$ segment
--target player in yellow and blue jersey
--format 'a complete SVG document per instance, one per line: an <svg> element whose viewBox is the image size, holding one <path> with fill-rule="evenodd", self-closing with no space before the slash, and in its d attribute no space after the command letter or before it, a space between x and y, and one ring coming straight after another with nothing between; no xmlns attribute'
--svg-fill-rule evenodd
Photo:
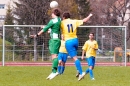
<svg viewBox="0 0 130 86"><path fill-rule="evenodd" d="M83 49L82 53L82 57L81 57L83 60L85 52L86 54L86 60L88 63L89 68L86 70L86 74L89 73L90 75L91 80L95 80L93 75L93 71L92 71L94 68L95 64L96 50L98 49L98 45L96 40L94 40L94 33L90 33L89 36L89 40L87 40L82 48Z"/></svg>
<svg viewBox="0 0 130 86"><path fill-rule="evenodd" d="M63 16L63 20L61 22L61 31L63 35L66 42L65 41L65 46L67 51L71 58L73 58L75 62L75 65L80 74L78 80L79 81L84 77L85 73L83 72L82 71L81 63L80 62L77 57L78 42L78 39L76 34L77 30L77 27L83 24L83 22L87 22L90 18L92 15L91 13L88 17L87 17L82 20L74 20L70 19L70 13L69 12L65 12L64 14L63 12L62 18Z"/></svg>
<svg viewBox="0 0 130 86"><path fill-rule="evenodd" d="M65 64L67 60L68 54L65 47L65 41L63 35L61 35L61 45L59 50L58 59L59 63L58 68L58 74L63 74L65 69Z"/></svg>

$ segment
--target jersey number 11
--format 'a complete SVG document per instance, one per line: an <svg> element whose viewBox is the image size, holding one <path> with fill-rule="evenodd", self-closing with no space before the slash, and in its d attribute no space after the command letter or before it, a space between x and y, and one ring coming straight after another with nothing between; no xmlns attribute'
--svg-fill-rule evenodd
<svg viewBox="0 0 130 86"><path fill-rule="evenodd" d="M67 24L68 30L69 34L70 32L70 28L73 33L73 25L71 24Z"/></svg>

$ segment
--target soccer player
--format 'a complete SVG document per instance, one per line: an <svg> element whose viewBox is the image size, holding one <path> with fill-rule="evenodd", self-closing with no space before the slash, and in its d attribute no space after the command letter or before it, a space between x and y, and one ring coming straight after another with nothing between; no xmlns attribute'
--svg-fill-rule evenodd
<svg viewBox="0 0 130 86"><path fill-rule="evenodd" d="M58 68L58 74L63 74L65 69L65 64L67 60L68 55L65 47L65 41L63 35L61 35L61 45L59 50L58 59L59 63Z"/></svg>
<svg viewBox="0 0 130 86"><path fill-rule="evenodd" d="M86 60L88 63L89 68L86 70L86 74L88 74L89 72L91 80L95 80L94 77L92 69L93 71L95 64L96 51L98 48L97 40L96 42L94 39L94 33L90 33L89 36L89 40L87 40L82 48L83 49L82 54L81 60L82 59L84 58L84 54L86 53Z"/></svg>
<svg viewBox="0 0 130 86"><path fill-rule="evenodd" d="M70 19L70 13L69 12L65 12L65 14L64 12L62 16L63 18L63 19L61 23L61 31L63 35L66 42L65 41L65 46L67 51L71 58L73 58L73 59L75 63L75 65L80 74L78 80L79 82L85 75L84 71L83 73L82 70L81 64L77 57L78 42L78 39L76 34L77 30L77 27L83 24L83 22L87 22L90 18L92 15L91 13L88 17L87 17L82 20L74 20Z"/></svg>
<svg viewBox="0 0 130 86"><path fill-rule="evenodd" d="M49 22L45 27L42 27L42 30L38 33L35 35L31 35L31 37L37 37L43 33L49 30L50 28L51 30L50 35L51 39L49 41L49 50L51 54L52 60L52 73L45 79L52 79L57 75L58 61L57 54L58 56L60 46L61 44L60 37L59 39L60 31L60 23L61 25L60 10L56 8L52 10L52 15L51 13L52 18Z"/></svg>

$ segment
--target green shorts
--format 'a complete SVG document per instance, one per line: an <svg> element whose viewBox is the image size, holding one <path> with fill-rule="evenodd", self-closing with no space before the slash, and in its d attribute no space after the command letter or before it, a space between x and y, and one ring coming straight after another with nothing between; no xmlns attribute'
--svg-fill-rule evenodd
<svg viewBox="0 0 130 86"><path fill-rule="evenodd" d="M50 39L49 42L49 50L51 54L58 54L59 52L59 50L61 43L60 39Z"/></svg>

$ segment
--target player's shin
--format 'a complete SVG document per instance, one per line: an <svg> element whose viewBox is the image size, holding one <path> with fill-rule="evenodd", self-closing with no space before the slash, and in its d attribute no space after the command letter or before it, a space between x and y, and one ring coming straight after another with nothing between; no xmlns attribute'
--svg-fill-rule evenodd
<svg viewBox="0 0 130 86"><path fill-rule="evenodd" d="M58 73L61 74L61 66L59 64L58 69Z"/></svg>
<svg viewBox="0 0 130 86"><path fill-rule="evenodd" d="M55 73L57 72L58 64L58 58L54 58L52 62L52 72Z"/></svg>
<svg viewBox="0 0 130 86"><path fill-rule="evenodd" d="M75 65L78 70L81 75L82 73L82 68L79 60L78 59L75 61Z"/></svg>
<svg viewBox="0 0 130 86"><path fill-rule="evenodd" d="M89 69L90 77L91 79L94 78L92 69Z"/></svg>
<svg viewBox="0 0 130 86"><path fill-rule="evenodd" d="M65 66L61 66L61 74L63 74L65 69Z"/></svg>
<svg viewBox="0 0 130 86"><path fill-rule="evenodd" d="M86 74L89 73L89 67L86 71Z"/></svg>

